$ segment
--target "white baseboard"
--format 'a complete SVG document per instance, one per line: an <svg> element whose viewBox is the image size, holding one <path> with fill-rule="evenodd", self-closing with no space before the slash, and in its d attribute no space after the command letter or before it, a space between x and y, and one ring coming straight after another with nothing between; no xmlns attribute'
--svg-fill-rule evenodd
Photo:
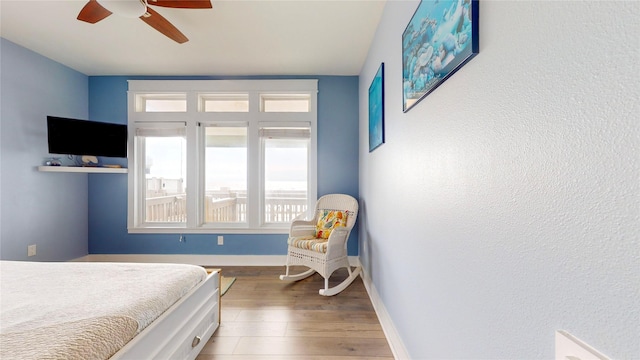
<svg viewBox="0 0 640 360"><path fill-rule="evenodd" d="M394 325L392 320L383 303L372 281L368 272L363 267L361 274L366 289L375 311L377 315L384 333L390 346L392 352L396 360L406 360L411 359L408 352L405 347L403 342Z"/></svg>
<svg viewBox="0 0 640 360"><path fill-rule="evenodd" d="M96 262L131 262L154 263L179 263L210 266L285 266L286 262L286 255L200 255L160 254L91 254L73 260L73 261ZM358 258L354 256L350 256L349 261L354 267L359 263Z"/></svg>

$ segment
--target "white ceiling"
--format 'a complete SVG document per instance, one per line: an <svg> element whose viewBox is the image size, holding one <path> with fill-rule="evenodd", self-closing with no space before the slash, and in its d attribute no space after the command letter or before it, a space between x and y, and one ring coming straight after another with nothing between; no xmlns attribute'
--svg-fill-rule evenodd
<svg viewBox="0 0 640 360"><path fill-rule="evenodd" d="M151 6L189 38L187 43L177 44L137 18L124 18L114 14L95 24L89 24L75 19L87 0L0 0L0 36L87 75L356 75L360 72L381 16L386 0L212 0L213 9L175 9Z"/></svg>

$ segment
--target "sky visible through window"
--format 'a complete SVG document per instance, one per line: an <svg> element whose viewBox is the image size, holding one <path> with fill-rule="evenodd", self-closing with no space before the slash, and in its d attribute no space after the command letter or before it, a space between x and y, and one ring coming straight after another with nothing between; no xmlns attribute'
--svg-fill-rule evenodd
<svg viewBox="0 0 640 360"><path fill-rule="evenodd" d="M307 161L308 157L306 145L307 140L286 140L290 147L283 148L276 145L270 146L269 140L267 140L265 155L265 188L267 191L278 190L307 190ZM282 143L282 140L277 141Z"/></svg>
<svg viewBox="0 0 640 360"><path fill-rule="evenodd" d="M280 147L282 140L271 143L267 140L265 155L265 190L307 190L307 164L308 154L305 140L286 140L287 147ZM208 147L205 152L206 164L205 168L206 190L216 190L227 187L233 190L247 190L247 149L242 147ZM184 138L176 137L147 137L146 142L146 158L147 178L183 179L186 186L186 142Z"/></svg>

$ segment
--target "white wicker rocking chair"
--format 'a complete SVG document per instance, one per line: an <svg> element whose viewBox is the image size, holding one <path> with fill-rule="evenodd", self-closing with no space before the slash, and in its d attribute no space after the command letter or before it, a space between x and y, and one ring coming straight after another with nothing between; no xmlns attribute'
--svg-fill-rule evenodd
<svg viewBox="0 0 640 360"><path fill-rule="evenodd" d="M319 289L319 294L325 296L333 296L347 288L357 277L361 270L359 266L352 270L349 264L347 254L347 243L350 232L356 222L358 211L358 201L349 195L337 194L324 195L317 201L313 219L307 220L295 218L291 225L288 242L288 251L285 275L280 275L280 280L291 281L298 281L306 278L317 272L324 278L324 289ZM329 212L334 216L340 219L337 226L326 230L330 231L328 240L319 235L318 221L326 217ZM343 267L347 268L349 275L346 279L336 286L329 288L329 278L334 271ZM299 274L289 275L289 267L297 265L305 266L311 268ZM346 217L346 222L342 217Z"/></svg>

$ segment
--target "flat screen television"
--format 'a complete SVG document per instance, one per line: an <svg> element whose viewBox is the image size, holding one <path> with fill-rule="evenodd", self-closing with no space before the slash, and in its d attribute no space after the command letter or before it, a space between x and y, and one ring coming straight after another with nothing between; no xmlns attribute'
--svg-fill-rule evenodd
<svg viewBox="0 0 640 360"><path fill-rule="evenodd" d="M54 154L83 155L127 158L127 125L100 122L51 116L47 116L48 142L49 153Z"/></svg>

